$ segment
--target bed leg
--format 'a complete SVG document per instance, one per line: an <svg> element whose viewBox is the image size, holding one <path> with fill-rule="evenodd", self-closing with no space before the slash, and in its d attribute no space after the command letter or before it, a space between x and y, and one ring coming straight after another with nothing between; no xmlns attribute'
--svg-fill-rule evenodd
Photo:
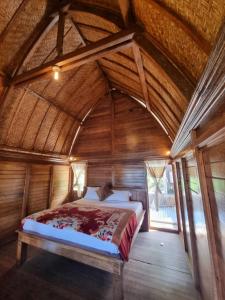
<svg viewBox="0 0 225 300"><path fill-rule="evenodd" d="M123 286L123 273L122 271L121 275L115 274L113 274L113 300L122 300L124 299Z"/></svg>
<svg viewBox="0 0 225 300"><path fill-rule="evenodd" d="M17 254L16 256L17 266L21 266L26 260L27 256L27 247L28 245L24 243L20 240L18 238L17 247Z"/></svg>

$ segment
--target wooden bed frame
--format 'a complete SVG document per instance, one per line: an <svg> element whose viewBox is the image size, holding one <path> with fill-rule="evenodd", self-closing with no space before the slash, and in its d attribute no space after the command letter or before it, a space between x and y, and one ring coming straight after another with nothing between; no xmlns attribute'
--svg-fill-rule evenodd
<svg viewBox="0 0 225 300"><path fill-rule="evenodd" d="M82 263L111 273L113 277L113 300L120 300L124 299L123 290L123 270L125 262L121 259L97 252L97 251L85 249L73 244L36 234L33 234L21 231L18 231L17 258L17 265L20 266L24 263L27 257L27 249L28 245L36 247L58 255L63 256ZM134 234L131 246L132 247L143 222L145 214L144 210L139 220L138 225Z"/></svg>

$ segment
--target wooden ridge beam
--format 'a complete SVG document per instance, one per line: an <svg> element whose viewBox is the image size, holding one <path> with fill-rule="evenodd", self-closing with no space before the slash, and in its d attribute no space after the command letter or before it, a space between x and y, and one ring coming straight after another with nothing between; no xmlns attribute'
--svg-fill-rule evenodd
<svg viewBox="0 0 225 300"><path fill-rule="evenodd" d="M121 31L103 39L67 54L66 54L40 66L16 76L11 80L11 84L15 85L20 84L50 73L52 72L52 68L55 64L60 67L62 72L96 60L110 53L131 47L133 43L133 37L136 31L137 30L131 29Z"/></svg>
<svg viewBox="0 0 225 300"><path fill-rule="evenodd" d="M135 42L133 45L133 51L136 64L138 72L143 94L146 106L149 111L151 110L149 102L149 98L147 84L145 76L145 74L142 59L139 47L138 46Z"/></svg>

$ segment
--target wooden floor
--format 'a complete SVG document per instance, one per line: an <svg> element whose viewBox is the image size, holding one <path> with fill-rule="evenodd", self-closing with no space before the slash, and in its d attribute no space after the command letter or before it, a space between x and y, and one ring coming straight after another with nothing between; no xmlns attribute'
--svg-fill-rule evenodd
<svg viewBox="0 0 225 300"><path fill-rule="evenodd" d="M111 299L112 295L111 282L111 278L110 274L104 272L72 261L71 260L34 249L30 249L29 254L30 259L18 270L15 266L15 253L16 243L12 242L0 248L0 299L15 300L47 300L51 299L58 300L71 300L75 299L92 300ZM194 288L187 261L179 236L175 234L153 231L149 233L140 233L132 251L130 260L125 269L124 280L125 296L125 300L199 300L197 292Z"/></svg>

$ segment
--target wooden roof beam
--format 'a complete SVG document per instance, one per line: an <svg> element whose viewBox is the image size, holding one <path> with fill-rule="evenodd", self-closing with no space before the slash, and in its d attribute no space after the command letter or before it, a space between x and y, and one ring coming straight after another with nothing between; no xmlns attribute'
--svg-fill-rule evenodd
<svg viewBox="0 0 225 300"><path fill-rule="evenodd" d="M138 46L135 42L133 45L133 50L135 61L136 63L139 76L142 89L142 91L144 98L146 106L149 111L151 111L150 105L149 102L149 98L147 84L145 76L145 74L142 59L139 47Z"/></svg>
<svg viewBox="0 0 225 300"><path fill-rule="evenodd" d="M119 3L120 10L123 20L125 27L127 27L131 24L134 23L134 19L132 11L132 5L130 0L118 0L118 5Z"/></svg>
<svg viewBox="0 0 225 300"><path fill-rule="evenodd" d="M59 11L59 19L58 23L57 40L57 46L56 44L57 53L58 57L62 56L63 52L63 45L64 35L65 19L66 13L62 12L64 11Z"/></svg>
<svg viewBox="0 0 225 300"><path fill-rule="evenodd" d="M133 43L133 37L137 30L137 26L136 29L127 29L114 34L101 40L74 51L70 53L66 54L40 66L16 76L12 79L10 83L14 85L20 84L50 73L52 72L52 68L55 64L60 67L62 71L66 71L71 69L98 59L110 53L117 52L123 49L131 47Z"/></svg>

